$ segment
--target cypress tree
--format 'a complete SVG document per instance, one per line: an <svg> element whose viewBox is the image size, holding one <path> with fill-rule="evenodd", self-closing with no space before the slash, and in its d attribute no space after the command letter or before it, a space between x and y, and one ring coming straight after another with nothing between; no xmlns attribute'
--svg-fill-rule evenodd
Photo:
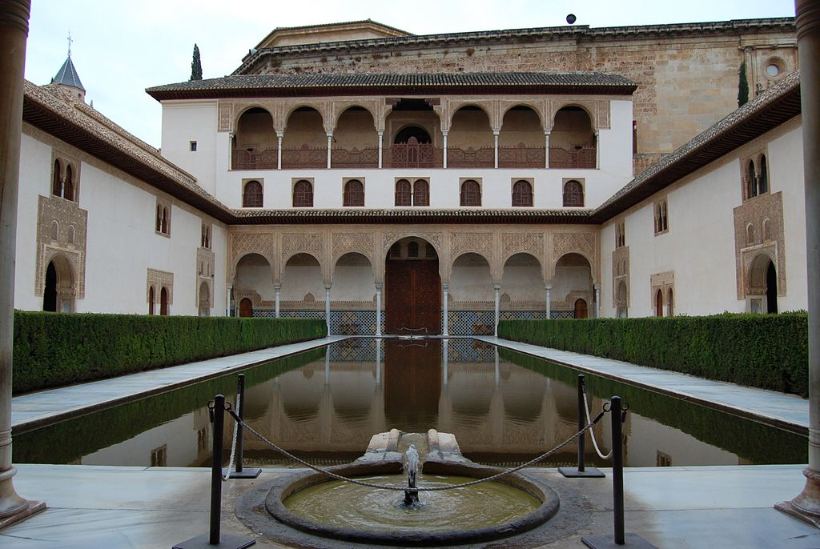
<svg viewBox="0 0 820 549"><path fill-rule="evenodd" d="M198 47L195 43L193 51L193 57L191 65L191 73L190 80L202 80L202 69L200 57L200 52Z"/></svg>
<svg viewBox="0 0 820 549"><path fill-rule="evenodd" d="M738 93L738 107L742 106L749 101L749 87L747 77L746 67L746 63L747 62L743 61L740 66L738 73L739 74Z"/></svg>

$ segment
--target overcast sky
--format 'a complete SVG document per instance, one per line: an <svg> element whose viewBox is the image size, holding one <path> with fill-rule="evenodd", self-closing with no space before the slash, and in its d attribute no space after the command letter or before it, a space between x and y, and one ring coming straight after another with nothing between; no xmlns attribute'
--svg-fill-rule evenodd
<svg viewBox="0 0 820 549"><path fill-rule="evenodd" d="M137 136L158 147L161 139L161 106L144 92L146 87L188 80L194 42L200 46L204 78L224 76L236 69L247 52L277 26L291 26L357 20L368 18L416 34L422 34L564 25L568 12L578 16L575 24L596 27L794 16L794 0L687 0L682 2L621 0L416 0L412 2L278 0L33 0L27 53L26 78L37 84L47 84L65 60L69 30L73 39L72 58L87 93L87 100L93 100L95 108Z"/></svg>

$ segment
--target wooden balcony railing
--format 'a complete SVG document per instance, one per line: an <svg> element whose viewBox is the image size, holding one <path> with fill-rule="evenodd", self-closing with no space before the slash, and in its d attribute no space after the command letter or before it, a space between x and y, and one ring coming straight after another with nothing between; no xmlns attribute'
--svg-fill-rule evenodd
<svg viewBox="0 0 820 549"><path fill-rule="evenodd" d="M474 149L472 148L464 149L453 147L448 147L447 152L447 160L448 168L493 168L495 163L495 155L494 148L488 147Z"/></svg>
<svg viewBox="0 0 820 549"><path fill-rule="evenodd" d="M384 166L395 168L434 168L442 166L442 151L431 144L394 144L385 150Z"/></svg>
<svg viewBox="0 0 820 549"><path fill-rule="evenodd" d="M314 147L304 146L297 149L282 149L282 169L327 168L327 147Z"/></svg>
<svg viewBox="0 0 820 549"><path fill-rule="evenodd" d="M571 151L558 147L550 147L549 168L596 168L596 147L585 147Z"/></svg>
<svg viewBox="0 0 820 549"><path fill-rule="evenodd" d="M232 169L237 170L277 169L277 149L271 148L272 149L255 150L251 151L242 149L232 149Z"/></svg>
<svg viewBox="0 0 820 549"><path fill-rule="evenodd" d="M545 147L536 147L516 146L514 147L499 147L499 167L504 168L545 168Z"/></svg>
<svg viewBox="0 0 820 549"><path fill-rule="evenodd" d="M341 148L334 148L332 151L332 157L331 164L333 168L378 168L378 148L366 148L360 149L354 148L349 150Z"/></svg>

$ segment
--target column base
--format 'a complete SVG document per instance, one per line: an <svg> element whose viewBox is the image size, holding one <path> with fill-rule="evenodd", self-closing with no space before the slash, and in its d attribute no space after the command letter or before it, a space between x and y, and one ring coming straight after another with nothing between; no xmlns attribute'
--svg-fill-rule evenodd
<svg viewBox="0 0 820 549"><path fill-rule="evenodd" d="M39 512L44 511L47 507L46 503L41 501L32 501L24 500L24 505L20 508L9 515L0 517L0 530L1 530L15 523L20 522Z"/></svg>
<svg viewBox="0 0 820 549"><path fill-rule="evenodd" d="M820 528L820 473L807 468L802 472L806 478L806 483L802 492L792 500L779 503L773 507L778 510L814 525L815 527Z"/></svg>

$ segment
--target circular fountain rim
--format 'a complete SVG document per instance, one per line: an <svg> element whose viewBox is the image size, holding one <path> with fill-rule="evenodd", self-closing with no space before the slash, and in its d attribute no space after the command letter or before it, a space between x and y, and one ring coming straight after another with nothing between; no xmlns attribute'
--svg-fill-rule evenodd
<svg viewBox="0 0 820 549"><path fill-rule="evenodd" d="M495 481L507 484L525 492L540 501L539 506L531 512L504 523L487 527L430 532L417 532L381 530L359 530L352 528L331 526L313 521L293 513L283 503L291 495L307 488L330 481L326 475L310 471L304 471L276 479L265 498L265 507L268 513L281 523L309 534L351 542L374 543L392 545L419 546L442 545L493 540L517 535L537 527L549 520L557 513L560 505L558 495L548 486L539 480L527 478L518 474L512 474ZM424 472L428 474L463 476L475 478L485 478L497 473L500 469L476 464L465 459L464 463L429 461L424 464ZM401 462L383 462L379 463L356 463L327 468L332 472L347 477L360 477L384 474L397 474L401 472Z"/></svg>

